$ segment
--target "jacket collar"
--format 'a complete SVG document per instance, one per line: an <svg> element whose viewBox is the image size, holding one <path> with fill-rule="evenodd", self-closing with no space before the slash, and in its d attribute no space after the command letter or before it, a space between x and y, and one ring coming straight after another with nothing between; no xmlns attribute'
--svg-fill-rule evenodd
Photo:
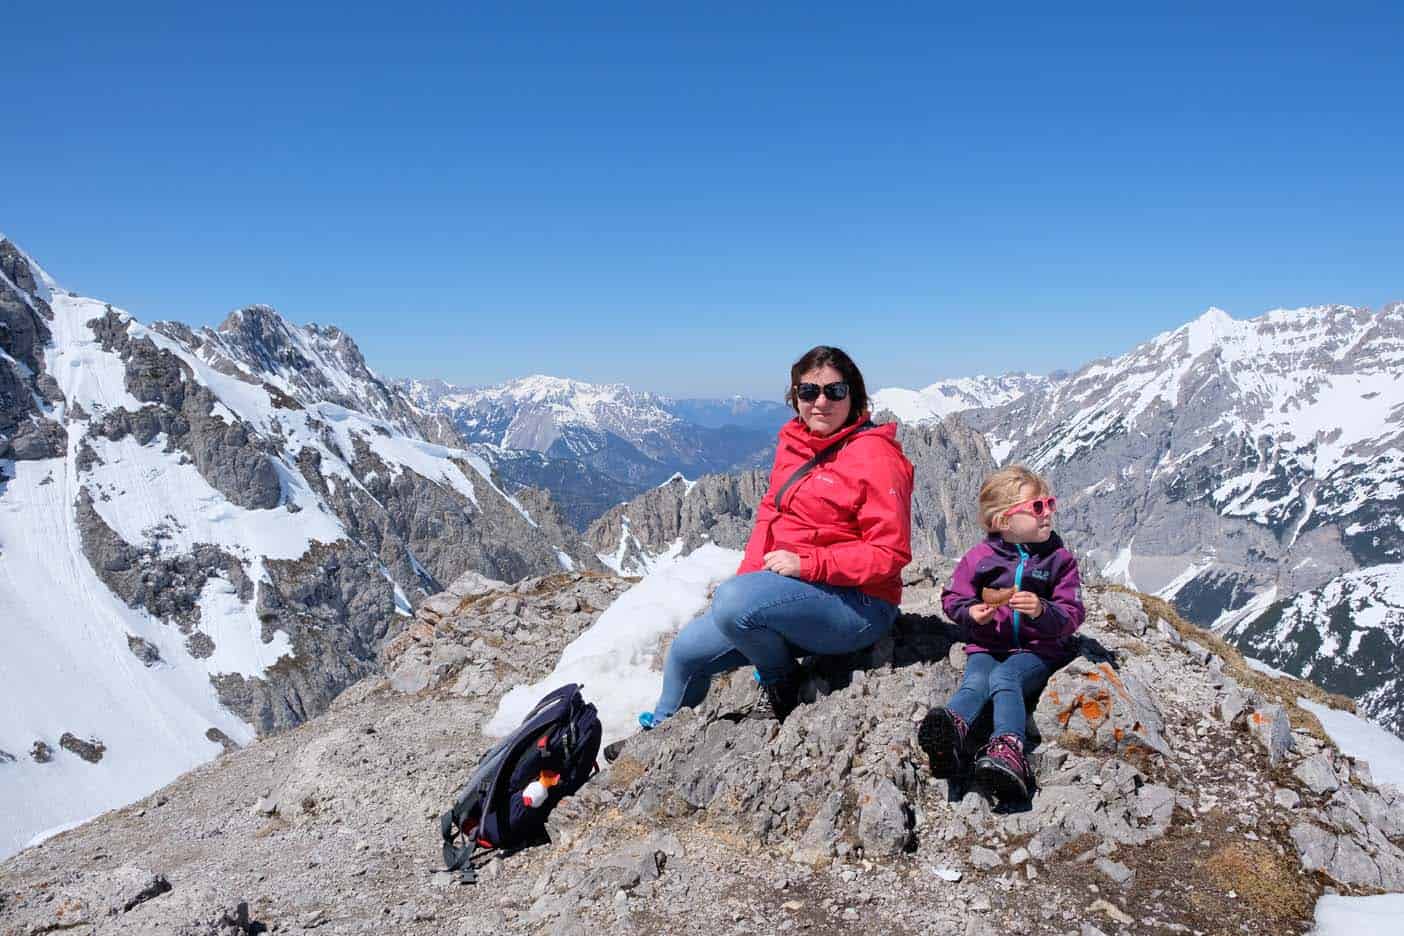
<svg viewBox="0 0 1404 936"><path fill-rule="evenodd" d="M1045 542L1022 544L1027 552L1033 556L1043 557L1051 554L1063 547L1063 542L1055 530ZM1012 559L1017 559L1019 555L1019 550L1017 545L1006 542L1000 534L996 532L988 534L985 541L996 554Z"/></svg>
<svg viewBox="0 0 1404 936"><path fill-rule="evenodd" d="M869 413L863 412L856 421L827 436L820 436L812 433L797 415L785 424L781 433L786 442L800 449L807 449L812 453L816 453L858 431L869 420ZM895 426L884 425L870 431L889 430L887 434L895 437Z"/></svg>

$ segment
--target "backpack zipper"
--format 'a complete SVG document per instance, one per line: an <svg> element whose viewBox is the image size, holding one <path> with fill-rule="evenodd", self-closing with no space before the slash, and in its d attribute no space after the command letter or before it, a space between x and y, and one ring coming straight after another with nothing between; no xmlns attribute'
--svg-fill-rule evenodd
<svg viewBox="0 0 1404 936"><path fill-rule="evenodd" d="M1019 556L1019 560L1015 570L1014 585L1016 591L1021 590L1024 570L1029 554L1021 543L1016 546ZM1020 634L1021 614L1016 609L1012 616L1013 641L1016 648L1020 645Z"/></svg>

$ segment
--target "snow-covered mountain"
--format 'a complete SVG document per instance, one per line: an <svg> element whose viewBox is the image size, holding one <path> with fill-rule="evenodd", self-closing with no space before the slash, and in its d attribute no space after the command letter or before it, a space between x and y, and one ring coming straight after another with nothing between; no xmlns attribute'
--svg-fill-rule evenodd
<svg viewBox="0 0 1404 936"><path fill-rule="evenodd" d="M1064 499L1064 524L1078 529L1107 573L1176 599L1190 616L1205 624L1274 587L1281 596L1319 586L1344 570L1401 558L1399 473L1404 452L1404 303L1377 312L1343 306L1273 311L1252 320L1235 320L1216 308L1114 360L1095 362L1045 390L971 417L990 437L993 448L1052 474Z"/></svg>
<svg viewBox="0 0 1404 936"><path fill-rule="evenodd" d="M1346 573L1321 586L1274 603L1264 613L1241 621L1224 634L1250 655L1286 672L1305 677L1327 689L1356 699L1359 711L1404 737L1404 564L1387 564Z"/></svg>
<svg viewBox="0 0 1404 936"><path fill-rule="evenodd" d="M1003 461L1023 461L1051 475L1060 497L1060 527L1108 577L1173 600L1189 618L1248 640L1251 654L1306 665L1295 649L1266 653L1263 634L1278 634L1292 607L1315 608L1360 589L1355 571L1404 559L1404 491L1399 482L1404 460L1404 303L1377 311L1340 305L1273 311L1249 320L1235 320L1217 308L1118 357L1094 362L1071 376L999 407L968 412ZM1372 639L1351 642L1340 617L1333 626L1320 619L1317 647L1343 640L1341 652L1362 657L1346 667L1372 672ZM1295 616L1304 627L1312 615Z"/></svg>
<svg viewBox="0 0 1404 936"><path fill-rule="evenodd" d="M178 323L143 324L124 311L62 289L12 243L0 237L0 620L0 842L0 854L12 851L37 832L129 801L257 733L296 723L324 709L340 690L373 669L379 647L419 601L470 568L502 580L598 564L588 546L539 498L529 507L503 492L483 451L431 441L443 428L370 371L350 337L333 328L294 326L265 306L241 309L216 329L193 330Z"/></svg>
<svg viewBox="0 0 1404 936"><path fill-rule="evenodd" d="M947 416L973 409L994 407L1006 404L1029 394L1044 391L1054 382L1054 378L1024 374L1009 374L998 377L981 376L941 380L917 391L895 387L882 389L873 394L872 408L875 413L886 410L903 423L915 423L941 420Z"/></svg>
<svg viewBox="0 0 1404 936"><path fill-rule="evenodd" d="M692 476L762 461L774 440L777 425L762 429L739 425L709 427L690 422L671 411L677 405L666 397L634 390L622 384L597 384L537 375L486 388L457 388L439 381L404 380L400 385L420 409L447 418L464 439L511 449L536 451L554 458L583 462L595 471L630 486L632 494L650 488L679 471Z"/></svg>

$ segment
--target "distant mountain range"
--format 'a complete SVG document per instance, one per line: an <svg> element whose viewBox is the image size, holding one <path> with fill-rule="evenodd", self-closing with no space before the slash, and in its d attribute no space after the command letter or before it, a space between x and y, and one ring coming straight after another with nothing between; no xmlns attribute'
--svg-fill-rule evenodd
<svg viewBox="0 0 1404 936"><path fill-rule="evenodd" d="M660 484L678 472L690 477L768 463L777 430L793 414L785 405L741 399L676 401L619 384L602 385L555 377L532 376L485 388L461 388L439 381L404 380L398 385L421 411L448 422L465 442L488 444L505 450L536 452L559 464L516 464L503 466L504 474L519 484L547 484L580 528L613 504ZM603 495L623 495L606 504ZM560 464L579 466L563 471Z"/></svg>

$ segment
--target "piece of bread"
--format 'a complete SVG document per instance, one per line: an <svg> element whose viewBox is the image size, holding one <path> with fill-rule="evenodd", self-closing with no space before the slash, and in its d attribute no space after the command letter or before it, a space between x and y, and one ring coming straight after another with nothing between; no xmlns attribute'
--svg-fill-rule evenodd
<svg viewBox="0 0 1404 936"><path fill-rule="evenodd" d="M981 596L983 602L992 607L998 607L1007 604L1015 593L1014 587L1002 588L993 588L987 587L982 589Z"/></svg>

